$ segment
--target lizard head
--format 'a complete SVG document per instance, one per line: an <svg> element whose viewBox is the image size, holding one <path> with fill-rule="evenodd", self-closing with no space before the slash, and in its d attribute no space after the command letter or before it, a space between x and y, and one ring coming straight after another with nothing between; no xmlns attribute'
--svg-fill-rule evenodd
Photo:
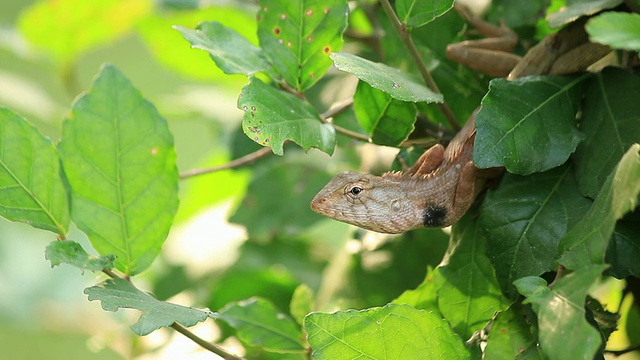
<svg viewBox="0 0 640 360"><path fill-rule="evenodd" d="M385 233L401 233L423 225L423 215L415 205L411 203L411 198L396 179L345 171L335 176L315 197L311 203L311 209L322 215L370 230Z"/></svg>

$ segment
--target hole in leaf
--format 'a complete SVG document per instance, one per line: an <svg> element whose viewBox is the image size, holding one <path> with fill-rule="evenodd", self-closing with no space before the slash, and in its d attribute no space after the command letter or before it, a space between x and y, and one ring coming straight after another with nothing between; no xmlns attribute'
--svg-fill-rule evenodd
<svg viewBox="0 0 640 360"><path fill-rule="evenodd" d="M286 14L281 14L280 18L282 19L280 20L284 20L288 17L287 16Z"/></svg>
<svg viewBox="0 0 640 360"><path fill-rule="evenodd" d="M313 10L312 9L308 9L305 13L307 16L311 16L313 14Z"/></svg>

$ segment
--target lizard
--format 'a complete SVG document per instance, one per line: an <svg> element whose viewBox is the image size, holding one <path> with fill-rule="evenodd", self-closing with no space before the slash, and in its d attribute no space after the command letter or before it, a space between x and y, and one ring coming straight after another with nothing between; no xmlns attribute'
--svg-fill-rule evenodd
<svg viewBox="0 0 640 360"><path fill-rule="evenodd" d="M428 149L409 170L402 172L387 172L381 176L345 171L335 176L312 200L311 207L317 213L373 231L393 234L424 227L445 227L457 221L468 210L477 195L483 188L486 181L495 175L495 169L478 169L471 160L475 135L474 113L463 128L456 135L445 149L443 145L438 144Z"/></svg>
<svg viewBox="0 0 640 360"><path fill-rule="evenodd" d="M478 195L485 187L488 180L499 176L503 168L479 169L474 165L472 159L476 132L475 123L477 108L446 148L439 144L428 149L409 170L401 172L388 172L380 176L347 171L337 174L312 200L311 209L319 214L366 229L383 233L396 234L419 228L430 227L446 227L458 221L472 205ZM532 48L523 58L515 61L511 55L505 62L507 69L496 72L510 80L526 75L555 73L560 74L582 70L611 51L608 48L588 42L582 23L577 23L549 36ZM488 24L465 8L456 5L456 10L480 31L509 42L515 47L514 34L508 27ZM495 40L454 44L447 49L448 56L462 62L475 55L494 57L487 45ZM578 64L564 67L563 63ZM507 50L508 46L499 49Z"/></svg>

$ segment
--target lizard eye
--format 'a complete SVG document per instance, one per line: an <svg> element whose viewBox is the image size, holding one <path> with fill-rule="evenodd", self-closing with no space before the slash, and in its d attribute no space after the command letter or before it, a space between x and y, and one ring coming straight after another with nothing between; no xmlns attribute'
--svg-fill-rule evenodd
<svg viewBox="0 0 640 360"><path fill-rule="evenodd" d="M348 188L348 193L354 197L357 197L363 190L362 188L357 186L354 186L349 189Z"/></svg>

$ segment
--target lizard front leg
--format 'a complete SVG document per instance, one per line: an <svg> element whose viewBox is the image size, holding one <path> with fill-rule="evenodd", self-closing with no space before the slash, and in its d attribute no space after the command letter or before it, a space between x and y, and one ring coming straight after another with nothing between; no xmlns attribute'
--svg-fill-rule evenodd
<svg viewBox="0 0 640 360"><path fill-rule="evenodd" d="M459 176L458 181L454 195L453 204L449 218L449 222L454 223L460 219L472 205L477 194L482 187L483 180L477 174L478 170L475 166L472 161L467 161L463 166Z"/></svg>

